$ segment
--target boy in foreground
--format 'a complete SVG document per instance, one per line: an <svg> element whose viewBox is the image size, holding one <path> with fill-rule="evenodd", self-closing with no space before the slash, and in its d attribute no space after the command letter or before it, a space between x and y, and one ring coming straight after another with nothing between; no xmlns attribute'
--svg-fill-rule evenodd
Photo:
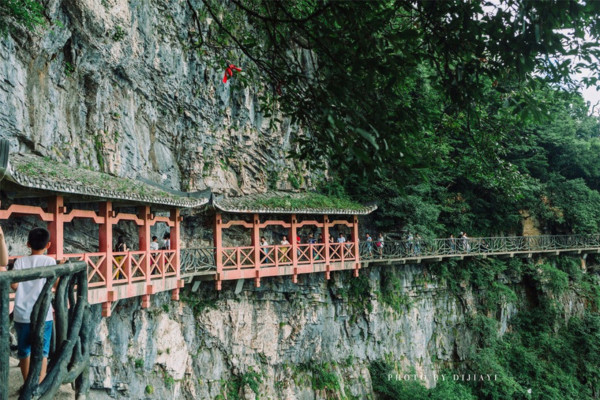
<svg viewBox="0 0 600 400"><path fill-rule="evenodd" d="M31 345L30 337L31 323L31 312L44 286L46 279L35 280L11 284L12 289L16 291L14 306L14 321L17 334L19 365L24 381L27 377L29 372ZM50 234L45 228L34 228L29 232L27 245L31 250L31 255L17 259L14 265L15 270L43 267L56 265L56 260L43 254L50 246ZM46 375L47 359L49 352L53 321L53 309L50 305L46 317L44 331L43 359L40 377L40 383Z"/></svg>

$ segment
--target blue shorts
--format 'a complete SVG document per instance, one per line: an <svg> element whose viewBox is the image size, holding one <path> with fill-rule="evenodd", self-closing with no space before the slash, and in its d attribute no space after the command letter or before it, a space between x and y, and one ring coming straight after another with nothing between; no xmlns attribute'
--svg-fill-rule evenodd
<svg viewBox="0 0 600 400"><path fill-rule="evenodd" d="M29 357L31 350L31 341L30 339L31 323L24 323L14 322L17 335L17 340L18 346L17 355L19 359L23 359ZM49 354L51 337L52 333L53 321L45 321L44 332L43 357L47 358Z"/></svg>

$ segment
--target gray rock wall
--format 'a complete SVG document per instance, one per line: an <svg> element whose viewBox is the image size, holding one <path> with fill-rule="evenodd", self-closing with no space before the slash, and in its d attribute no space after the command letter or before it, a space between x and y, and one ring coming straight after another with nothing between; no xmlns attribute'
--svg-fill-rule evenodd
<svg viewBox="0 0 600 400"><path fill-rule="evenodd" d="M245 60L234 55L231 60L219 59L210 47L194 48L198 30L205 30L209 20L195 21L191 6L201 9L201 1L129 0L50 0L45 2L49 25L33 34L25 31L0 39L0 137L11 139L13 151L31 152L69 163L132 178L145 177L180 190L202 190L208 187L219 193L247 193L265 189L270 180L281 187L287 186L287 173L304 174L300 165L285 161L284 154L290 145L290 137L295 131L286 119L276 113L273 119L262 117L258 99L261 88L244 88L235 77L226 84L221 82L226 62L233 62L245 68Z"/></svg>
<svg viewBox="0 0 600 400"><path fill-rule="evenodd" d="M262 399L372 398L373 393L368 365L376 359L396 363L399 371L416 373L424 377L424 385L435 385L434 375L442 369L459 370L462 361L470 357L473 346L473 335L467 322L484 294L468 290L459 298L454 295L422 266L399 266L371 267L362 271L363 278L352 282L351 273L335 273L328 283L321 275L302 276L296 286L288 278L264 279L257 290L248 280L240 292L234 283L227 283L219 294L207 282L197 293L185 292L181 302L170 302L167 294L153 296L151 309L140 310L138 300L119 304L111 318L101 319L97 308L95 318L99 326L92 358L92 398L168 398L213 399L234 390L244 398L256 399L251 382ZM521 283L514 282L520 301L502 305L496 318L499 335L510 329L510 317L527 304ZM381 300L382 283L390 278L399 283L396 295L405 300L405 305L395 310ZM572 293L564 299L565 315L581 312L583 301ZM334 377L325 389L315 391L312 381L325 373Z"/></svg>

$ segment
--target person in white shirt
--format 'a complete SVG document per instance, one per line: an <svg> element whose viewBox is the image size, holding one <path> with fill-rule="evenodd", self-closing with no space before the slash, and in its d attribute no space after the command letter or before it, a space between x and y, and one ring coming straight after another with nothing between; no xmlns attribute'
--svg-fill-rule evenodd
<svg viewBox="0 0 600 400"><path fill-rule="evenodd" d="M22 374L25 381L29 373L29 368L31 348L30 334L31 326L31 312L46 282L46 278L11 284L12 289L16 291L14 306L14 320L18 346L17 353ZM14 270L21 270L56 265L55 259L45 255L45 251L50 247L50 234L45 228L34 228L29 232L27 245L31 250L31 255L16 259L14 266ZM44 331L43 359L40 377L40 382L44 379L46 372L47 359L49 352L53 321L53 309L51 304L46 315Z"/></svg>
<svg viewBox="0 0 600 400"><path fill-rule="evenodd" d="M262 256L261 263L269 262L270 261L268 256L269 252L268 245L269 247L269 243L266 241L265 237L261 237L260 245L261 249Z"/></svg>
<svg viewBox="0 0 600 400"><path fill-rule="evenodd" d="M337 241L339 243L344 243L346 242L346 238L345 238L343 233L340 233L338 238Z"/></svg>
<svg viewBox="0 0 600 400"><path fill-rule="evenodd" d="M290 245L289 241L287 240L287 236L283 236L283 238L280 243L281 246L280 249L281 256L279 261L282 262L290 262L291 260L288 253L289 251L289 247L286 247Z"/></svg>
<svg viewBox="0 0 600 400"><path fill-rule="evenodd" d="M152 240L150 244L150 249L151 251L155 251L159 250L159 244L157 240L158 240L157 236L152 236Z"/></svg>
<svg viewBox="0 0 600 400"><path fill-rule="evenodd" d="M168 232L163 235L164 244L162 249L165 250L170 250L171 245L170 238L170 232L169 234Z"/></svg>

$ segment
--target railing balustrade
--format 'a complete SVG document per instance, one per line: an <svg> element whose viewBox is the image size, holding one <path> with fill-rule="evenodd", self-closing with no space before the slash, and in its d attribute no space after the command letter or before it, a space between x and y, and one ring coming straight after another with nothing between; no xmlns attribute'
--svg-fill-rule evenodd
<svg viewBox="0 0 600 400"><path fill-rule="evenodd" d="M427 257L449 257L493 255L523 252L547 252L555 250L580 250L600 248L600 234L591 234L587 235L554 235L497 237L451 238L433 239L422 238L409 240L385 240L382 247L377 247L377 241L369 242L363 241L358 244L360 259L365 261L415 259ZM326 262L326 246L329 250L329 262L338 262L355 261L355 241L344 243L328 243L300 244L296 246L296 264L300 266ZM214 247L181 249L181 275L215 272L216 268ZM293 264L293 245L269 245L260 247L259 268L265 268L289 266ZM226 247L222 248L223 270L229 270L255 268L254 247L246 246L244 247Z"/></svg>
<svg viewBox="0 0 600 400"><path fill-rule="evenodd" d="M374 259L378 258L393 259L403 259L439 256L486 255L502 253L523 252L542 252L555 250L580 249L594 249L600 247L600 235L596 234L588 235L554 235L532 236L492 237L429 239L395 240L385 240L382 248L378 247L375 242L360 242L360 249L361 259Z"/></svg>

